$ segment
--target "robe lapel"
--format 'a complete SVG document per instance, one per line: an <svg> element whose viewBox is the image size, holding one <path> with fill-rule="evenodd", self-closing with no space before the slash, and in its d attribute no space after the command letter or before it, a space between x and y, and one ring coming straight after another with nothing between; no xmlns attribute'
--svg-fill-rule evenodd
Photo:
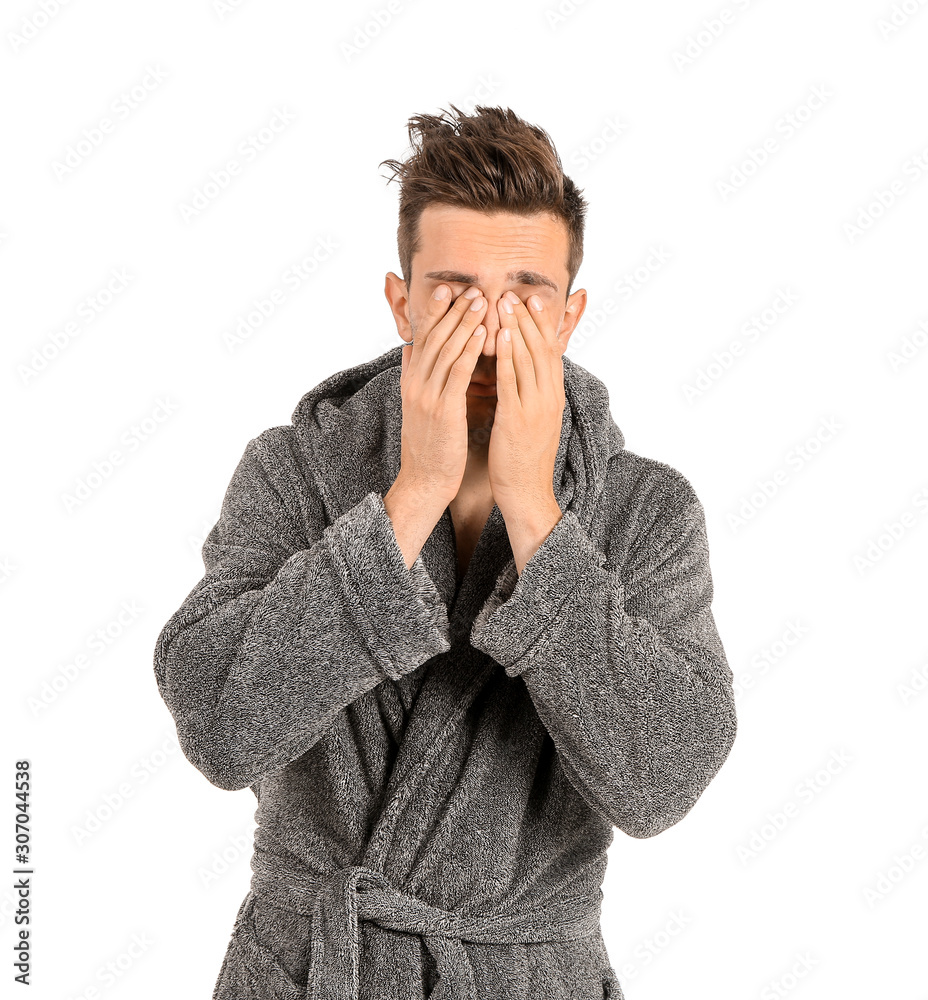
<svg viewBox="0 0 928 1000"><path fill-rule="evenodd" d="M499 668L495 661L469 646L469 633L476 614L492 595L500 604L509 598L518 580L504 519L495 503L458 590L457 585L457 557L450 511L447 507L420 551L423 563L449 609L451 650L425 667L426 674L411 710L384 799L382 811L361 863L379 871L386 867L396 824L418 781L449 742L478 695ZM356 369L346 389L335 375L323 384L322 403L307 396L295 423L308 456L310 469L332 521L374 490L385 494L399 473L401 454L402 402L400 392L400 349L394 350ZM575 422L596 419L582 409L586 403L582 390L576 399L571 389L576 379L570 360L565 358L565 386L568 390L552 485L561 510L573 509L583 524L588 524L603 480L603 459L583 433L574 433ZM343 487L337 493L332 484Z"/></svg>

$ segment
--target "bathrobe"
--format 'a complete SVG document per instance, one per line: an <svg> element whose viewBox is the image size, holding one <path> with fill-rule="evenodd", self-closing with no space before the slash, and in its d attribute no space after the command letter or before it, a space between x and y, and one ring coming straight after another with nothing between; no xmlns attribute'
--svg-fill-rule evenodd
<svg viewBox="0 0 928 1000"><path fill-rule="evenodd" d="M601 889L615 827L631 838L653 837L685 817L725 761L737 733L732 679L711 611L712 587L703 509L688 480L671 466L626 450L603 383L568 357L563 358L566 401L552 486L563 515L518 575L501 510L494 505L459 586L454 525L447 507L411 567L407 567L383 503L401 462L400 346L333 375L302 396L288 425L271 427L247 443L201 551L206 572L161 630L153 659L158 689L172 715L184 756L215 786L229 791L251 788L257 799L251 884L234 921L212 1000L350 1000L563 1000L625 998L600 932Z"/></svg>

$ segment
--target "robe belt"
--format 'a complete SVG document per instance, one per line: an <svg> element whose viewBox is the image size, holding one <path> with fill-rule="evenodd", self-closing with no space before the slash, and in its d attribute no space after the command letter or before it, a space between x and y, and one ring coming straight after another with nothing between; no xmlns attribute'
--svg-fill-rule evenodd
<svg viewBox="0 0 928 1000"><path fill-rule="evenodd" d="M277 858L266 871L257 854L253 861L252 891L274 904L312 917L307 1000L355 1000L359 997L360 965L359 921L366 920L396 931L419 935L435 961L440 980L430 995L433 1000L477 1000L473 968L462 941L497 944L571 940L587 936L599 930L602 894L555 898L537 906L521 906L516 914L465 914L437 908L392 886L382 873L364 866L349 866L322 877L283 869Z"/></svg>

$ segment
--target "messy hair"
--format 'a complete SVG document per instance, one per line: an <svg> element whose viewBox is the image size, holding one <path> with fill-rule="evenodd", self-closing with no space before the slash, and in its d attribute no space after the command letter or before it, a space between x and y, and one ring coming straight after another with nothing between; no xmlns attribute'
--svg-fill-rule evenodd
<svg viewBox="0 0 928 1000"><path fill-rule="evenodd" d="M401 186L397 242L400 264L408 292L412 276L412 257L421 248L419 222L423 210L432 203L459 206L488 213L505 212L528 216L545 211L566 222L568 234L568 297L582 260L584 224L587 204L579 189L563 171L560 158L547 132L524 121L509 108L476 106L474 115L464 115L454 104L440 115L418 114L408 120L408 133L413 152L404 162L393 159L380 161L392 169Z"/></svg>

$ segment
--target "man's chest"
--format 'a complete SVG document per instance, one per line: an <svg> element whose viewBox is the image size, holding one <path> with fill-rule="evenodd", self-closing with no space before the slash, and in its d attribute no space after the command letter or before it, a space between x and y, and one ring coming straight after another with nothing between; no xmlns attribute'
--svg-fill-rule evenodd
<svg viewBox="0 0 928 1000"><path fill-rule="evenodd" d="M494 506L494 502L492 496L476 501L455 502L450 507L457 559L457 581L459 585L465 576L475 549Z"/></svg>

